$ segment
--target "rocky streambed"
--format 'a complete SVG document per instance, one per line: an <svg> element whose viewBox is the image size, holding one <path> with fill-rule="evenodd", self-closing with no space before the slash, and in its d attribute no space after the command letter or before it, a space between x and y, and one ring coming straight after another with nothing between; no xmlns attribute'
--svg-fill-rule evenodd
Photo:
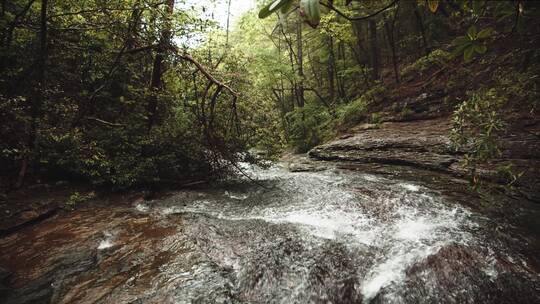
<svg viewBox="0 0 540 304"><path fill-rule="evenodd" d="M480 196L469 193L465 184L446 175L412 173L403 176L404 168L385 166L385 172L370 174L367 169L343 163L317 162L306 159L292 159L290 164L280 163L267 170L251 167L244 168L258 183L247 180L229 181L211 188L171 192L159 199L102 198L69 212L60 212L49 218L0 237L1 303L540 303L540 282L538 252L538 236L531 227L520 225L528 218L538 218L540 211L528 202L493 196ZM487 211L489 203L512 206L510 215Z"/></svg>

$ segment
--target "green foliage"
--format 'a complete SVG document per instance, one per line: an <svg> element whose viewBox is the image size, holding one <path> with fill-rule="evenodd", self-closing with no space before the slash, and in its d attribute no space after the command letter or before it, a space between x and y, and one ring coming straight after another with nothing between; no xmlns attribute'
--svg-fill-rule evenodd
<svg viewBox="0 0 540 304"><path fill-rule="evenodd" d="M455 38L452 43L454 47L453 55L457 56L462 54L465 62L468 62L474 58L475 54L482 54L486 53L487 49L487 41L493 34L494 30L490 27L485 28L478 32L476 25L472 25L468 30L466 35Z"/></svg>
<svg viewBox="0 0 540 304"><path fill-rule="evenodd" d="M265 18L269 16L273 13L276 12L282 8L286 8L289 7L292 2L292 0L276 0L271 2L265 6L260 10L258 14L259 18Z"/></svg>
<svg viewBox="0 0 540 304"><path fill-rule="evenodd" d="M502 67L493 72L493 77L500 91L510 100L520 100L532 103L538 103L540 95L537 78L538 77L534 71L529 69L524 71L513 67ZM530 104L534 107L537 104Z"/></svg>
<svg viewBox="0 0 540 304"><path fill-rule="evenodd" d="M67 210L72 210L78 205L92 199L96 196L95 192L89 192L85 194L82 194L77 191L71 194L68 199L64 204L64 208L69 209Z"/></svg>
<svg viewBox="0 0 540 304"><path fill-rule="evenodd" d="M469 99L459 105L452 117L453 126L451 132L451 140L456 150L460 150L465 152L464 165L469 171L471 177L474 184L478 183L477 169L478 165L484 163L500 154L498 137L497 132L501 130L504 124L500 112L506 100L500 96L494 88L489 90L482 90L471 93Z"/></svg>
<svg viewBox="0 0 540 304"><path fill-rule="evenodd" d="M382 123L383 116L381 112L375 112L370 115L369 122L373 124L378 124Z"/></svg>
<svg viewBox="0 0 540 304"><path fill-rule="evenodd" d="M401 77L405 79L413 77L419 75L425 75L426 72L431 71L435 68L440 68L447 64L451 60L451 55L450 53L440 49L436 49L426 56L420 58L410 65L405 67L401 72Z"/></svg>
<svg viewBox="0 0 540 304"><path fill-rule="evenodd" d="M405 120L411 118L411 117L414 113L411 109L406 106L408 105L404 105L400 112L399 111L399 116L400 118Z"/></svg>
<svg viewBox="0 0 540 304"><path fill-rule="evenodd" d="M350 127L355 125L367 118L367 108L370 103L384 95L386 91L386 87L382 85L376 85L359 97L352 101L337 108L337 125L341 127Z"/></svg>
<svg viewBox="0 0 540 304"><path fill-rule="evenodd" d="M353 126L366 118L368 102L364 96L362 96L339 108L337 112L337 119L338 125L348 127Z"/></svg>
<svg viewBox="0 0 540 304"><path fill-rule="evenodd" d="M219 178L233 172L226 163L239 161L242 153L249 148L250 140L242 119L248 119L245 102L228 91L215 85L207 89L208 79L191 64L169 48L162 54L159 72L155 67L160 60L154 47L139 51L160 42L168 33L184 40L212 31L216 23L203 20L192 10L176 10L170 15L166 3L150 2L144 5L138 0L120 0L113 3L92 0L83 2L67 0L48 2L46 23L52 33L46 41L49 52L43 54L39 48L41 19L40 5L30 5L27 11L22 10L29 1L16 1L5 6L0 22L9 26L0 28L0 70L0 119L3 125L0 131L0 163L3 167L1 178L13 186L13 181L20 171L29 175L58 178L83 179L93 183L122 188L157 182L181 182L185 180ZM206 70L217 79L222 80L227 75L242 75L244 71L241 60L232 52L216 68ZM183 48L204 67L215 65L205 61L207 53L200 55L195 48L205 49L194 44ZM246 83L239 77L228 77L226 84L236 90ZM46 55L44 66L39 66L42 55ZM154 84L155 74L161 79ZM21 16L19 21L14 19L17 14Z"/></svg>
<svg viewBox="0 0 540 304"><path fill-rule="evenodd" d="M332 117L326 109L320 106L311 104L301 108L297 108L293 111L288 113L285 118L288 126L287 129L290 141L292 145L298 153L302 153L306 152L313 147L329 139L333 134L332 127L333 129Z"/></svg>

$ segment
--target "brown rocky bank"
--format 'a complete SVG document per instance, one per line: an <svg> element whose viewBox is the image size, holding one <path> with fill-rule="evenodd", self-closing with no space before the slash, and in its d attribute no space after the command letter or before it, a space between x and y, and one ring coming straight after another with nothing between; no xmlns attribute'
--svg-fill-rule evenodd
<svg viewBox="0 0 540 304"><path fill-rule="evenodd" d="M442 118L399 122L385 122L379 125L367 124L360 125L352 129L346 134L337 139L316 147L308 153L310 157L319 160L404 166L443 173L460 178L467 179L467 169L463 167L463 162L466 151L453 149L449 136L451 126L449 117ZM514 172L523 172L522 176L514 183L520 193L530 200L540 203L540 137L536 136L540 130L538 124L532 124L532 128L515 131L510 131L500 138L501 144L501 157L479 167L477 172L483 180L495 184L504 185L510 181L506 173L500 171L501 167L512 164Z"/></svg>

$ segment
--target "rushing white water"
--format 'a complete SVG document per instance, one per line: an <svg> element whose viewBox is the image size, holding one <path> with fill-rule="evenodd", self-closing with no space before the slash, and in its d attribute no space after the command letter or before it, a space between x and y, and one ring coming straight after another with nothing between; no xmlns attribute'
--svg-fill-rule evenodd
<svg viewBox="0 0 540 304"><path fill-rule="evenodd" d="M98 250L102 250L110 248L113 246L114 246L114 235L110 232L106 231L105 233L104 231L104 237L100 242L97 248Z"/></svg>
<svg viewBox="0 0 540 304"><path fill-rule="evenodd" d="M238 186L225 190L217 190L213 193L200 193L194 198L177 196L154 205L152 210L135 206L139 212L152 212L166 216L178 213L210 217L199 220L195 216L192 230L193 235L210 256L236 271L236 289L250 294L260 286L264 286L266 294L272 294L272 289L283 290L274 296L276 303L304 302L315 293L311 279L316 269L313 261L335 260L339 256L323 254L328 246L345 249L345 256L355 265L345 269L352 272L354 277L347 276L348 280L356 282L352 290L358 290L363 301L369 302L385 289L387 302L403 302L398 291L405 284L407 270L450 244L466 246L477 242L471 233L477 226L469 211L445 201L440 194L423 186L373 175L334 170L315 172L291 173L277 165L267 170L262 170L246 167L247 171L264 185L260 186ZM483 270L490 278L497 275L497 268L490 264ZM305 248L289 258L285 258L289 251L300 250L293 244L299 244ZM275 285L282 281L288 286L295 287L287 292ZM253 273L261 273L257 278L252 278ZM284 246L286 254L279 253ZM235 236L240 233L250 237Z"/></svg>

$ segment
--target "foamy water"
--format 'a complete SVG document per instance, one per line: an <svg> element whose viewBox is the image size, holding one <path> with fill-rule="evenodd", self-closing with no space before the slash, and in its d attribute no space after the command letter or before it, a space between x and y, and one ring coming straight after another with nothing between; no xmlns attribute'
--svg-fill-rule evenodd
<svg viewBox="0 0 540 304"><path fill-rule="evenodd" d="M462 208L446 204L438 193L408 182L396 181L373 175L345 173L341 171L335 171L291 173L277 166L266 170L249 169L251 175L262 181L275 181L268 189L257 187L211 194L185 205L178 205L173 198L164 204L155 207L158 212L164 215L179 213L202 214L240 225L244 221L260 220L267 223L289 227L301 235L304 242L324 242L328 240L344 244L349 248L371 248L372 256L369 269L357 272L364 300L371 300L384 288L390 286L397 288L403 284L409 267L435 253L444 246L450 244L467 244L475 241L468 231L476 225L470 219L470 213ZM234 269L241 268L242 263L237 261ZM490 274L496 273L489 269Z"/></svg>

